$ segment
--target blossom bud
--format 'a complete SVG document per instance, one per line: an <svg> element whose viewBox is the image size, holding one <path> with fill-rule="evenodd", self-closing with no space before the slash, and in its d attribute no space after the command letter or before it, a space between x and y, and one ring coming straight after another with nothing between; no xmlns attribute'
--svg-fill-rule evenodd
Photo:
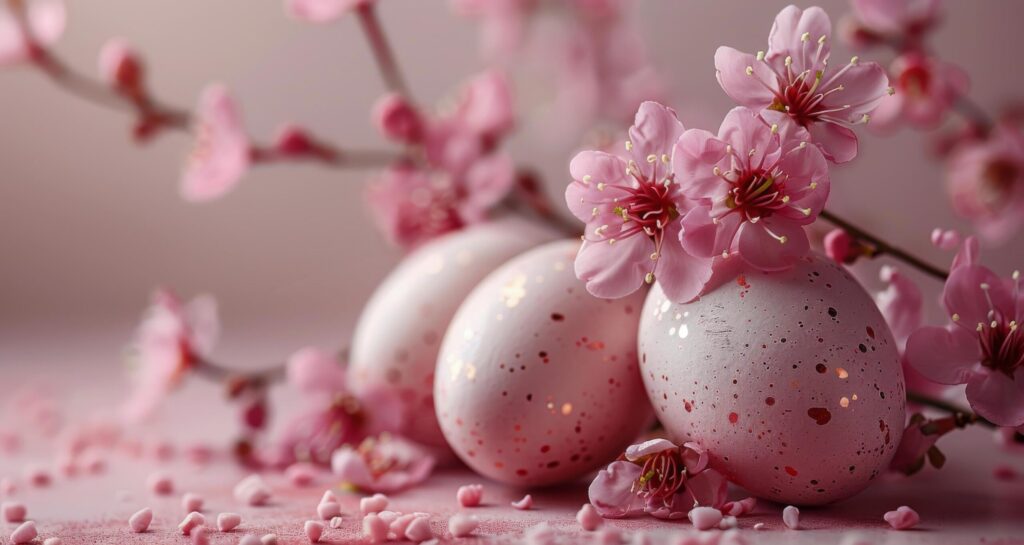
<svg viewBox="0 0 1024 545"><path fill-rule="evenodd" d="M143 86L144 70L142 61L138 54L128 43L123 40L114 38L108 41L102 48L99 58L99 70L101 78L111 86L125 94L136 96L141 95Z"/></svg>
<svg viewBox="0 0 1024 545"><path fill-rule="evenodd" d="M372 112L372 121L376 128L387 138L399 142L410 143L418 141L423 137L423 123L420 114L415 107L408 102L404 97L396 93L392 93L380 97L374 105Z"/></svg>

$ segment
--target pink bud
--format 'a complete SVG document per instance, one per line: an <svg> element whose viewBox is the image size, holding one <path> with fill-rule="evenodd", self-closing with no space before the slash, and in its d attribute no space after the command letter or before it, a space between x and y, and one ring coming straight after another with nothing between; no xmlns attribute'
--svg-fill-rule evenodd
<svg viewBox="0 0 1024 545"><path fill-rule="evenodd" d="M102 48L99 58L99 71L101 78L111 86L126 94L135 95L141 93L144 74L144 68L140 57L126 41L116 38L108 41Z"/></svg>
<svg viewBox="0 0 1024 545"><path fill-rule="evenodd" d="M267 425L267 408L265 399L259 398L243 406L242 417L243 424L248 428L254 430L261 430Z"/></svg>
<svg viewBox="0 0 1024 545"><path fill-rule="evenodd" d="M305 128L295 125L286 125L280 129L274 144L276 150L285 155L308 155L314 148L311 138Z"/></svg>
<svg viewBox="0 0 1024 545"><path fill-rule="evenodd" d="M419 142L423 135L423 122L417 109L406 100L401 94L392 93L380 97L373 106L372 115L372 121L376 128L387 138L398 142L409 143Z"/></svg>
<svg viewBox="0 0 1024 545"><path fill-rule="evenodd" d="M844 230L840 229L832 229L824 238L823 242L826 255L837 263L842 264L852 263L857 258L856 245L856 240Z"/></svg>

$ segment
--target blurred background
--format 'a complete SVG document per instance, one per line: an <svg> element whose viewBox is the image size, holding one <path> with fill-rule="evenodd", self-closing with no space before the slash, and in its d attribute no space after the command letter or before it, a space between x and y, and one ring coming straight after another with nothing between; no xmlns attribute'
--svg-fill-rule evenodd
<svg viewBox="0 0 1024 545"><path fill-rule="evenodd" d="M225 334L215 355L237 365L268 365L304 345L343 346L365 300L400 257L373 225L362 198L367 171L341 171L299 164L255 168L227 198L199 206L183 202L177 189L181 165L192 144L186 134L165 134L142 147L130 141L130 117L86 103L60 90L28 67L0 71L0 365L6 371L25 371L60 362L75 365L84 353L89 366L115 367L154 286L173 286L184 298L208 291L219 299ZM144 53L152 90L166 102L191 108L207 82L223 81L236 93L250 134L266 142L283 121L297 121L341 146L385 147L369 120L369 107L384 90L367 45L352 16L328 25L306 25L285 17L280 0L69 0L69 28L54 50L84 72L94 74L98 51L109 37L122 36ZM944 188L944 169L930 157L923 134L905 130L884 138L862 131L861 154L853 163L834 170L830 208L941 266L951 258L928 243L932 227L970 228L952 213ZM714 79L713 53L720 44L752 52L765 47L768 30L783 1L731 2L640 0L634 15L654 61L669 85L670 102L686 126L713 129L732 104ZM455 16L443 0L387 0L379 3L381 19L416 99L430 105L451 94L458 82L482 69L475 23ZM1024 2L946 2L946 20L933 41L938 54L970 72L974 101L991 108L1024 95L1024 76L1014 64L1015 53L1024 49ZM532 116L521 127L509 146L517 162L536 166L544 175L549 192L558 203L567 180L567 164L578 142L550 143L544 116ZM1021 264L1024 237L1001 248L984 250L985 260L1002 274ZM543 95L543 81L526 76L514 80L521 103L527 107ZM850 9L845 0L820 0L835 22ZM858 266L860 278L875 286L877 264ZM937 281L920 279L927 293L937 293ZM842 45L835 45L833 57L850 57Z"/></svg>

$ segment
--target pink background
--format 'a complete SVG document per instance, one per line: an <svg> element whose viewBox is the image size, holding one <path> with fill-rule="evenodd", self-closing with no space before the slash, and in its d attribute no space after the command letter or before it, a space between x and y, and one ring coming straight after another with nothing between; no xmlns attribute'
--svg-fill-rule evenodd
<svg viewBox="0 0 1024 545"><path fill-rule="evenodd" d="M360 195L366 173L287 165L256 169L228 198L206 205L185 204L176 193L180 165L191 144L183 134L168 134L141 148L128 141L129 118L70 97L27 68L0 71L0 365L46 362L57 355L47 347L87 338L114 363L154 285L174 286L185 296L209 291L219 298L226 327L220 356L254 364L280 358L299 345L342 345L369 293L399 257L371 225ZM368 122L368 107L383 88L356 22L350 18L321 27L286 19L280 1L210 0L71 0L68 31L56 49L79 69L93 73L98 50L108 36L124 36L146 53L156 94L169 102L191 107L204 84L215 79L228 83L242 103L248 127L261 140L270 138L280 121L298 120L342 145L383 146ZM764 47L772 17L785 2L676 2L640 1L637 16L655 60L670 81L674 105L687 125L713 128L731 104L714 80L712 56L719 43L751 51ZM905 130L890 138L864 137L861 158L834 172L832 208L943 265L949 258L927 244L927 235L934 225L965 227L949 210L941 167L930 160L917 133ZM443 1L387 0L381 3L381 15L415 95L430 104L452 90L453 83L481 68L475 26L452 15ZM972 96L985 106L1023 95L1022 76L1013 63L1024 42L1018 27L1024 13L1021 2L947 2L947 21L934 38L939 54L967 68L974 80ZM540 137L544 120L533 118L510 145L516 157L542 167L555 198L560 198L571 146L554 146ZM1003 274L1018 264L1024 238L985 258ZM540 81L518 78L519 97L536 97L543 92ZM848 9L845 1L820 1L835 20ZM271 335L263 351L244 344L263 332ZM13 348L30 337L49 340L26 351Z"/></svg>

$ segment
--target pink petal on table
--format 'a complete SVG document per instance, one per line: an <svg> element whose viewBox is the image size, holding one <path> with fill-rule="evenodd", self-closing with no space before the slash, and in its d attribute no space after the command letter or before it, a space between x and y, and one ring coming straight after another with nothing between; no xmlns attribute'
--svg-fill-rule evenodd
<svg viewBox="0 0 1024 545"><path fill-rule="evenodd" d="M516 509L521 510L527 510L531 509L533 504L533 500L531 495L527 494L521 500L511 502L511 506Z"/></svg>
<svg viewBox="0 0 1024 545"><path fill-rule="evenodd" d="M603 519L592 504L588 503L583 505L576 515L576 519L583 530L590 532L594 531L602 524Z"/></svg>
<svg viewBox="0 0 1024 545"><path fill-rule="evenodd" d="M793 530L799 529L800 510L796 507L791 505L784 508L782 515L783 521L786 527Z"/></svg>
<svg viewBox="0 0 1024 545"><path fill-rule="evenodd" d="M39 535L34 521L26 521L17 527L10 536L10 541L12 545L21 545L29 543Z"/></svg>
<svg viewBox="0 0 1024 545"><path fill-rule="evenodd" d="M459 538L469 536L475 531L479 524L478 520L474 517L466 514L459 513L454 515L449 519L448 528L453 537Z"/></svg>
<svg viewBox="0 0 1024 545"><path fill-rule="evenodd" d="M217 529L222 532L227 532L232 530L239 526L242 520L240 515L236 513L220 513L217 518Z"/></svg>
<svg viewBox="0 0 1024 545"><path fill-rule="evenodd" d="M419 543L432 538L433 534L428 519L424 517L415 517L408 526L405 531L405 537L411 541Z"/></svg>
<svg viewBox="0 0 1024 545"><path fill-rule="evenodd" d="M480 505L483 497L483 485L479 484L471 484L469 485L464 485L459 487L456 494L457 500L462 507L475 507Z"/></svg>
<svg viewBox="0 0 1024 545"><path fill-rule="evenodd" d="M195 512L191 512L179 523L178 528L184 535L189 535L196 528L205 525L205 518L201 513Z"/></svg>
<svg viewBox="0 0 1024 545"><path fill-rule="evenodd" d="M708 530L717 527L722 519L722 514L719 510L712 507L702 507L696 507L689 511L687 517L696 529L701 530Z"/></svg>
<svg viewBox="0 0 1024 545"><path fill-rule="evenodd" d="M380 543L387 540L389 529L389 525L375 514L369 514L364 516L362 524L363 534L371 543Z"/></svg>
<svg viewBox="0 0 1024 545"><path fill-rule="evenodd" d="M319 542L323 534L325 527L323 523L318 521L309 520L304 523L304 533L311 543L315 543Z"/></svg>
<svg viewBox="0 0 1024 545"><path fill-rule="evenodd" d="M917 512L907 506L900 506L894 511L887 512L883 515L883 519L895 530L904 530L909 529L917 525L920 521L920 517Z"/></svg>
<svg viewBox="0 0 1024 545"><path fill-rule="evenodd" d="M129 526L133 533L141 533L147 531L153 519L153 511L149 508L143 508L132 515L129 519Z"/></svg>
<svg viewBox="0 0 1024 545"><path fill-rule="evenodd" d="M388 497L382 494L378 493L371 496L362 498L360 501L360 510L363 514L378 513L386 509L388 504Z"/></svg>

